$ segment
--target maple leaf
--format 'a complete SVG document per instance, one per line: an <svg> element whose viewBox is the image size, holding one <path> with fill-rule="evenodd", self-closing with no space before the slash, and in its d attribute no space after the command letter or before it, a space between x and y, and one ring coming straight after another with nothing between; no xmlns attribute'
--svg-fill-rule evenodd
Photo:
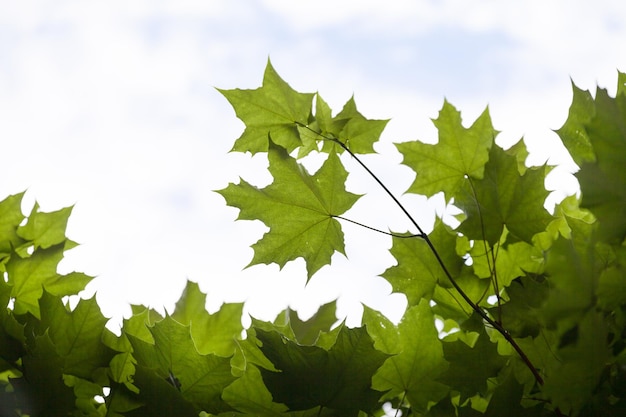
<svg viewBox="0 0 626 417"><path fill-rule="evenodd" d="M475 410L469 406L459 408L458 413L458 417L499 417L503 416L512 417L526 417L531 415L535 415L539 416L544 415L542 403L531 407L526 408L519 404L524 394L524 388L516 379L512 372L507 372L507 374L497 387L490 399L487 407L484 413Z"/></svg>
<svg viewBox="0 0 626 417"><path fill-rule="evenodd" d="M72 389L63 383L63 370L64 359L56 353L56 346L45 332L42 336L34 336L29 350L29 354L23 357L23 364L24 374L23 378L16 379L11 381L17 400L17 404L21 404L21 412L31 415L51 416L70 415L74 408L75 398Z"/></svg>
<svg viewBox="0 0 626 417"><path fill-rule="evenodd" d="M231 406L240 411L251 415L274 416L278 417L284 416L284 412L288 411L288 407L283 404L279 404L272 401L272 395L264 383L260 372L258 368L254 366L250 366L243 375L223 390L222 398Z"/></svg>
<svg viewBox="0 0 626 417"><path fill-rule="evenodd" d="M506 225L510 237L531 243L534 235L545 230L547 226L553 218L543 206L548 193L544 186L546 168L528 169L520 176L517 159L497 146L493 146L489 154L489 160L484 169L484 177L480 179L471 178L466 181L458 195L455 204L462 209L467 217L457 229L470 239L487 241L491 246L499 241Z"/></svg>
<svg viewBox="0 0 626 417"><path fill-rule="evenodd" d="M315 345L321 334L329 332L334 324L338 321L336 314L336 301L332 301L319 307L317 312L306 321L300 319L297 312L289 308L280 313L274 323L281 321L287 326L282 333L288 337L293 337L299 344L306 345Z"/></svg>
<svg viewBox="0 0 626 417"><path fill-rule="evenodd" d="M266 386L272 394L275 401L286 404L292 410L306 410L318 406L342 411L342 415L357 416L358 410L371 411L376 405L381 393L371 388L371 377L389 356L375 349L372 341L365 328L349 329L343 326L333 346L328 350L315 346L302 346L287 339L275 331L267 332L257 328L256 336L262 343L261 350L280 372L261 369L261 373Z"/></svg>
<svg viewBox="0 0 626 417"><path fill-rule="evenodd" d="M607 335L606 323L602 318L602 313L592 310L588 310L577 325L575 342L564 347L557 352L558 360L551 361L545 371L546 375L543 392L560 410L568 415L576 415L582 407L590 401L610 356L609 350L606 345Z"/></svg>
<svg viewBox="0 0 626 417"><path fill-rule="evenodd" d="M58 274L56 270L58 263L62 260L65 244L61 243L45 249L38 249L30 256L22 257L16 253L12 254L6 265L8 282L12 287L11 296L15 298L15 314L31 313L36 317L40 317L38 301L42 294L44 288L52 294L60 296L76 294L81 291L92 278L82 273L75 272L65 275Z"/></svg>
<svg viewBox="0 0 626 417"><path fill-rule="evenodd" d="M353 96L346 103L341 111L331 120L319 118L319 123L323 130L326 130L343 143L354 153L360 154L369 153L374 153L373 144L379 140L381 134L389 120L374 120L365 118L357 109ZM325 150L330 149L331 143L325 142ZM335 129L340 126L342 129Z"/></svg>
<svg viewBox="0 0 626 417"><path fill-rule="evenodd" d="M76 308L70 311L64 306L60 298L44 292L40 300L40 311L42 318L37 327L40 334L47 333L54 344L57 353L62 360L64 373L70 374L83 378L91 378L94 371L98 368L107 366L114 355L114 351L102 343L102 333L109 331L104 327L108 319L102 315L94 297L88 300L80 300Z"/></svg>
<svg viewBox="0 0 626 417"><path fill-rule="evenodd" d="M219 356L228 357L232 356L235 350L243 329L241 322L243 311L243 303L224 304L215 314L209 314L206 310L206 295L200 291L198 284L188 281L171 317L182 324L189 325L192 337L199 352L203 354L214 353Z"/></svg>
<svg viewBox="0 0 626 417"><path fill-rule="evenodd" d="M626 248L622 246L615 248L616 254L616 262L612 263L609 267L603 270L598 280L598 284L596 292L598 299L598 305L609 311L618 308L622 305L626 305L626 281L624 278L626 275Z"/></svg>
<svg viewBox="0 0 626 417"><path fill-rule="evenodd" d="M546 263L545 274L549 278L550 288L546 302L542 307L543 319L550 323L563 319L574 320L584 312L594 305L600 265L593 235L598 223L589 224L582 220L570 218L569 223L572 230L570 240L561 237L554 242L549 253L546 254Z"/></svg>
<svg viewBox="0 0 626 417"><path fill-rule="evenodd" d="M372 387L381 391L387 391L386 397L391 398L405 393L413 409L426 412L430 402L437 402L448 392L448 388L435 380L448 367L443 355L442 344L438 337L433 314L427 300L423 299L419 304L408 309L397 327L381 314L368 308L365 309L363 321L366 325L368 332L374 341L377 349L392 355L381 367L375 375L373 379Z"/></svg>
<svg viewBox="0 0 626 417"><path fill-rule="evenodd" d="M429 197L443 191L448 201L455 196L457 192L465 182L467 176L476 179L482 179L485 164L489 157L489 151L498 132L493 128L487 108L469 129L462 126L460 113L452 105L445 101L437 119L433 121L439 132L439 142L434 145L426 144L416 141L396 144L397 148L403 155L403 163L413 169L417 175L407 192L425 195Z"/></svg>
<svg viewBox="0 0 626 417"><path fill-rule="evenodd" d="M541 273L543 270L543 252L534 246L522 241L517 242L504 245L507 235L508 234L504 233L498 244L492 249L487 242L481 241L475 241L470 253L473 262L472 267L476 275L481 278L491 278L494 273L500 288L506 287L515 279L527 273ZM495 264L493 259L495 256Z"/></svg>
<svg viewBox="0 0 626 417"><path fill-rule="evenodd" d="M596 108L596 114L585 126L596 157L595 162L586 162L581 165L581 170L575 174L580 183L582 198L581 207L589 209L599 221L598 235L600 239L610 243L621 244L626 238L626 172L623 167L626 159L626 93L619 94L614 99L609 96L606 90L598 89L595 102Z"/></svg>
<svg viewBox="0 0 626 417"><path fill-rule="evenodd" d="M410 305L418 304L421 298L431 298L436 285L449 286L449 281L428 244L422 238L409 238L393 237L393 244L391 252L398 264L389 268L381 275L392 285L394 290L406 294ZM429 235L430 240L437 250L447 269L453 277L458 276L465 260L456 253L455 248L457 237L455 233L451 231L449 227L439 220L437 220L433 230Z"/></svg>
<svg viewBox="0 0 626 417"><path fill-rule="evenodd" d="M522 338L529 336L536 337L539 333L541 329L540 312L540 308L547 296L548 289L542 277L525 276L516 279L507 287L506 292L509 300L504 302L500 305L489 309L493 317L497 317L501 320L502 324L513 337Z"/></svg>
<svg viewBox="0 0 626 417"><path fill-rule="evenodd" d="M39 247L46 248L62 243L66 241L65 233L69 217L72 211L72 207L68 207L57 211L45 213L39 211L39 205L35 203L26 224L18 228L17 233L24 239L33 243L35 249Z"/></svg>
<svg viewBox="0 0 626 417"><path fill-rule="evenodd" d="M269 170L275 181L264 189L259 189L242 180L239 185L231 184L226 188L218 191L226 200L227 204L240 209L239 219L253 220L258 219L264 222L270 229L258 242L253 245L254 255L250 265L275 262L282 268L287 262L302 256L305 260L309 278L323 266L330 263L331 255L336 251L345 255L343 235L340 224L334 217L343 213L351 207L360 196L347 192L343 186L348 175L335 152L331 152L322 167L312 176L289 155L284 148L271 142L268 150Z"/></svg>
<svg viewBox="0 0 626 417"><path fill-rule="evenodd" d="M246 127L242 135L236 140L232 150L234 151L255 153L267 151L268 147L267 137L269 133L275 142L285 148L290 152L303 144L298 132L297 125L307 125L311 116L313 93L300 93L291 88L278 74L268 60L263 80L262 87L252 90L243 90L239 89L227 90L218 89L232 105L237 115L244 123Z"/></svg>
<svg viewBox="0 0 626 417"><path fill-rule="evenodd" d="M448 370L438 379L461 393L461 399L473 396L475 393L487 393L487 379L497 375L507 362L507 358L499 355L497 351L497 345L491 342L482 325L480 325L479 336L473 346L469 346L465 341L459 340L443 343L444 358L450 363Z"/></svg>
<svg viewBox="0 0 626 417"><path fill-rule="evenodd" d="M198 410L204 410L217 413L231 409L221 398L221 393L223 389L236 379L231 372L230 362L229 358L224 358L211 354L203 355L197 351L188 326L184 326L170 317L166 317L149 328L154 340L154 345L131 335L127 335L133 347L133 355L137 361L137 371L141 367L152 370L162 381L173 380L179 384L178 388L185 399L196 406ZM135 374L135 384L142 391L141 383Z"/></svg>
<svg viewBox="0 0 626 417"><path fill-rule="evenodd" d="M595 105L592 97L589 91L584 91L580 89L572 82L573 96L572 103L569 110L568 118L562 127L556 131L572 158L579 166L584 162L595 161L595 156L592 144L586 129L586 125L593 117L595 113Z"/></svg>
<svg viewBox="0 0 626 417"><path fill-rule="evenodd" d="M19 193L5 198L0 204L0 256L9 254L13 248L20 246L25 241L17 234L17 230L24 217L21 211L21 204L24 193Z"/></svg>

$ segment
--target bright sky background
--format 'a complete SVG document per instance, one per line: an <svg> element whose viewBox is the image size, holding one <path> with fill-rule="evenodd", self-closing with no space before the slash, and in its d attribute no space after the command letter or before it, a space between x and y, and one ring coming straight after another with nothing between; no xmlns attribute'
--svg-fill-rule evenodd
<svg viewBox="0 0 626 417"><path fill-rule="evenodd" d="M267 320L290 304L309 316L318 304L340 297L340 314L350 314L348 322L358 323L361 301L398 318L405 302L378 275L391 265L390 238L345 225L349 262L338 256L305 286L304 262L292 262L279 273L276 266L255 266L242 271L253 255L249 246L261 236L265 227L251 222L234 222L238 210L226 206L222 197L213 192L242 177L263 186L267 178L260 160L254 159L255 170L248 167L246 156L227 153L243 128L225 99L214 88L258 88L268 56L281 76L300 92L319 92L337 112L353 93L360 111L368 118L392 118L377 149L383 156L366 159L399 196L414 178L390 143L418 139L433 142L437 136L431 122L446 98L460 110L468 124L489 105L495 128L503 132L498 141L508 146L524 136L532 154L529 163L564 163L562 172L575 169L563 155L553 131L564 123L571 99L571 79L581 88L595 90L596 83L614 93L618 68L626 72L626 4L623 0L453 1L329 1L146 0L142 1L4 1L0 13L0 133L2 152L0 198L27 189L26 213L35 199L48 211L75 204L67 234L82 245L66 254L63 270L80 270L98 276L87 289L95 291L106 315L120 317L130 303L172 307L188 279L199 282L213 311L222 303L247 300L248 312ZM365 176L355 171L348 184L354 192L375 192L352 217L383 229L406 230L408 224ZM404 197L405 204L427 225L432 222L425 200ZM558 182L565 193L575 191L571 176L562 174Z"/></svg>

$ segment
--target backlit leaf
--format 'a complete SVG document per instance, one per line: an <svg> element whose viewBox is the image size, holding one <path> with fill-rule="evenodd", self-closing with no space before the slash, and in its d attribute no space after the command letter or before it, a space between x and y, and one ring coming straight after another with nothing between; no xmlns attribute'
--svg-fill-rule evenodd
<svg viewBox="0 0 626 417"><path fill-rule="evenodd" d="M133 356L137 359L137 368L142 367L152 369L163 381L175 379L180 384L179 388L183 397L199 409L216 413L231 409L221 400L221 393L224 388L234 381L235 377L231 374L230 360L211 354L204 355L199 353L195 346L188 326L184 326L167 316L149 329L154 339L154 344L148 343L131 335L128 335L134 350ZM142 391L141 381L135 375L135 385Z"/></svg>
<svg viewBox="0 0 626 417"><path fill-rule="evenodd" d="M214 353L219 356L228 357L232 356L237 346L237 339L241 338L242 328L241 319L243 312L243 304L224 304L217 313L209 314L206 310L206 295L200 292L198 284L188 281L184 291L175 308L172 318L185 325L189 325L192 337L199 352L203 354Z"/></svg>
<svg viewBox="0 0 626 417"><path fill-rule="evenodd" d="M18 228L18 233L23 239L33 242L35 248L41 247L45 249L58 244L62 243L66 240L65 233L69 217L72 211L72 207L68 207L57 211L46 213L39 211L39 207L36 202L30 214L26 224Z"/></svg>
<svg viewBox="0 0 626 417"><path fill-rule="evenodd" d="M278 74L268 60L262 87L252 90L235 89L231 90L218 90L224 95L234 108L238 117L245 123L245 130L233 147L233 151L257 153L267 151L268 147L267 137L269 133L275 142L289 151L289 152L302 145L296 126L300 124L307 125L311 114L313 94L309 93L300 93L291 88Z"/></svg>
<svg viewBox="0 0 626 417"><path fill-rule="evenodd" d="M249 265L276 263L281 267L290 261L302 256L307 264L308 279L323 266L329 264L331 255L336 251L344 254L344 241L340 223L333 217L342 214L354 204L359 196L345 191L344 184L347 174L337 155L331 152L323 165L315 174L311 175L286 152L284 148L271 144L268 154L270 164L269 169L274 179L273 183L262 189L256 188L243 180L237 185L231 184L225 189L218 191L226 200L229 205L240 208L239 219L260 219L271 229L254 246L254 257Z"/></svg>
<svg viewBox="0 0 626 417"><path fill-rule="evenodd" d="M599 221L599 237L607 242L621 244L626 238L626 171L623 166L626 159L626 94L621 94L614 98L609 97L605 89L598 89L596 96L596 114L586 127L596 158L595 162L582 163L580 171L576 175L580 183L582 198L581 207L589 209Z"/></svg>
<svg viewBox="0 0 626 417"><path fill-rule="evenodd" d="M390 267L381 275L389 281L395 291L406 294L410 305L415 305L419 303L421 298L431 298L436 285L447 287L451 286L448 279L439 263L427 243L422 238L406 238L394 237L391 253L397 261L397 265ZM447 269L453 277L458 277L465 260L455 252L457 235L446 225L442 221L437 221L429 237Z"/></svg>
<svg viewBox="0 0 626 417"><path fill-rule="evenodd" d="M427 411L430 402L436 402L448 392L448 388L434 379L447 369L447 363L444 358L442 344L438 337L433 314L427 301L423 299L418 305L409 308L397 328L379 313L369 309L365 310L364 321L367 325L368 332L374 340L376 348L393 355L386 361L373 378L373 388L382 391L389 391L388 394L391 398L405 394L414 409L423 412Z"/></svg>
<svg viewBox="0 0 626 417"><path fill-rule="evenodd" d="M569 153L575 162L580 165L584 162L595 161L595 153L586 129L586 126L594 116L595 112L595 106L591 95L588 91L580 90L572 81L573 96L572 103L569 110L568 118L562 127L556 131L562 140Z"/></svg>
<svg viewBox="0 0 626 417"><path fill-rule="evenodd" d="M509 237L531 243L534 235L545 230L552 217L543 206L549 192L544 188L545 168L527 169L524 175L520 175L516 158L504 151L498 146L493 146L490 152L488 162L485 166L484 177L480 179L469 178L464 184L454 204L462 209L467 217L458 229L470 239L485 240L491 245L499 241L505 226L509 232Z"/></svg>
<svg viewBox="0 0 626 417"><path fill-rule="evenodd" d="M485 110L469 129L462 126L460 114L447 100L434 123L439 133L439 142L434 145L426 144L416 141L396 144L397 148L403 155L403 163L413 169L416 173L416 178L409 188L408 192L425 195L429 197L443 191L448 201L452 198L466 181L466 176L476 179L483 178L484 167L489 157L489 151L498 132L493 128L488 110Z"/></svg>
<svg viewBox="0 0 626 417"><path fill-rule="evenodd" d="M91 377L96 368L108 366L115 353L102 343L102 333L106 330L105 326L107 319L103 317L94 297L88 300L80 300L75 309L70 311L62 304L61 299L44 292L40 302L41 321L39 325L41 333L47 332L50 338L55 345L56 352L63 361L63 372L87 379Z"/></svg>

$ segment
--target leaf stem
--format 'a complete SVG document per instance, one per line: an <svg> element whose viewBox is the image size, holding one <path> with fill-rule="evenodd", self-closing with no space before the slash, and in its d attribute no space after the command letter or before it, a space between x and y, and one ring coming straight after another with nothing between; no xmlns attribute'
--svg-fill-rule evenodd
<svg viewBox="0 0 626 417"><path fill-rule="evenodd" d="M387 232L359 222L344 217L339 215L332 215L331 213L331 217L346 221L367 229L383 234L398 238L424 238L424 234L412 234L404 235L391 232Z"/></svg>
<svg viewBox="0 0 626 417"><path fill-rule="evenodd" d="M317 134L324 139L331 141L337 144L343 149L371 176L402 211L413 225L415 226L421 236L427 244L435 257L442 270L452 285L471 308L486 322L502 335L518 354L521 359L531 372L539 385L543 385L543 379L528 357L506 329L501 324L494 320L477 304L473 302L452 276L431 240L404 206L381 180L371 171L367 165L350 150L348 146L336 138L323 135L319 132L315 131L308 126L298 122L295 123Z"/></svg>

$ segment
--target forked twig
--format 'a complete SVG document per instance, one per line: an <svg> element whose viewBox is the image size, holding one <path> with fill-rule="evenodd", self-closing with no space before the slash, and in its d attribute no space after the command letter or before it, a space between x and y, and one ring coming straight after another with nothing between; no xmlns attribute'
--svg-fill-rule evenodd
<svg viewBox="0 0 626 417"><path fill-rule="evenodd" d="M502 335L518 354L521 359L533 375L539 385L543 385L543 379L526 354L517 343L506 329L499 322L494 320L479 306L469 297L452 276L431 240L408 211L389 189L367 166L357 155L350 150L348 146L336 138L323 135L315 131L306 125L296 122L296 124L311 131L324 139L335 143L348 153L380 186L402 211L419 232L416 236L424 240L435 257L443 272L457 292L465 301L481 318Z"/></svg>

